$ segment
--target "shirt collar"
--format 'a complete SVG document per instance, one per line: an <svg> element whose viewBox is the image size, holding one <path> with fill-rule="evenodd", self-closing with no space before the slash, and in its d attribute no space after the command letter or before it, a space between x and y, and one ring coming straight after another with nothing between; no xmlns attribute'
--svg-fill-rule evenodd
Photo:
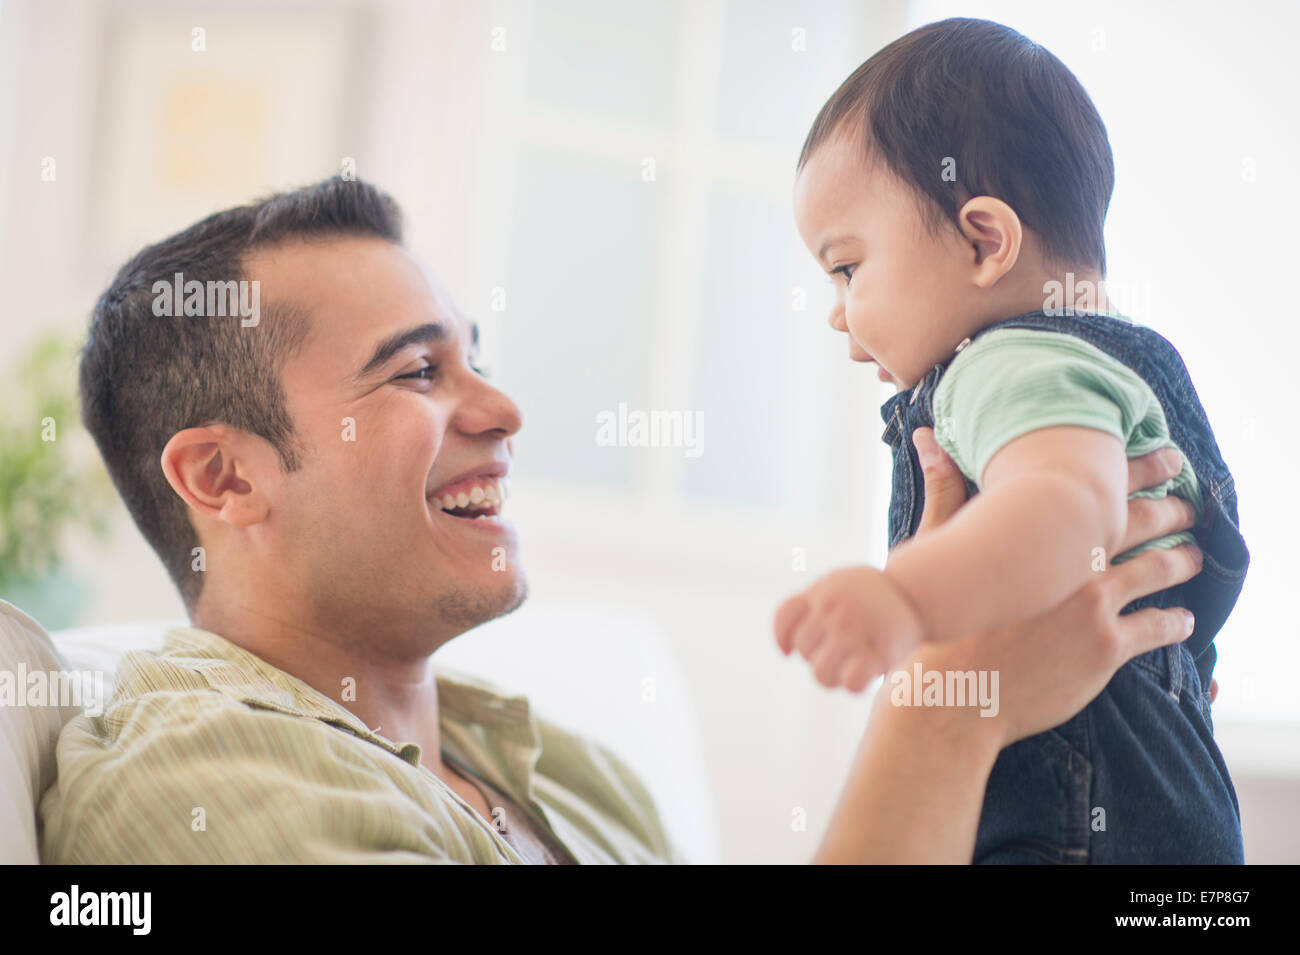
<svg viewBox="0 0 1300 955"><path fill-rule="evenodd" d="M294 676L275 667L253 653L212 632L191 626L170 626L158 652L174 664L186 659L194 661L191 667L214 689L245 703L292 715L316 718L348 730L415 765L419 765L422 751L413 743L399 745L373 731L350 710ZM523 789L531 789L528 769L540 754L538 729L526 695L505 695L486 680L433 665L438 690L439 718L444 743L478 727L488 734L504 734L531 751L521 767Z"/></svg>

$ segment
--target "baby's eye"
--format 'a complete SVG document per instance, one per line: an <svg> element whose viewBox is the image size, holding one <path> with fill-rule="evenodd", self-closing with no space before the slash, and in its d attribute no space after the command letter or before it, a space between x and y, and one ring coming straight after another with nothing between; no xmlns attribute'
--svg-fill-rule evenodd
<svg viewBox="0 0 1300 955"><path fill-rule="evenodd" d="M830 271L832 275L838 273L843 275L847 286L851 281L853 272L857 266L853 264L847 264L836 267Z"/></svg>

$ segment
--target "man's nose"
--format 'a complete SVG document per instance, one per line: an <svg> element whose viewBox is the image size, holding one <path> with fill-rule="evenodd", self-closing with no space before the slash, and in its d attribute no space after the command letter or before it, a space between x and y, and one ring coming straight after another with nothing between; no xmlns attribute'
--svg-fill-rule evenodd
<svg viewBox="0 0 1300 955"><path fill-rule="evenodd" d="M843 306L837 306L831 310L828 318L828 322L831 328L837 331L843 332L847 332L847 328Z"/></svg>
<svg viewBox="0 0 1300 955"><path fill-rule="evenodd" d="M456 420L459 428L466 433L475 434L496 431L507 438L517 433L522 428L522 413L514 401L502 391L475 376L474 387L466 392L457 410Z"/></svg>

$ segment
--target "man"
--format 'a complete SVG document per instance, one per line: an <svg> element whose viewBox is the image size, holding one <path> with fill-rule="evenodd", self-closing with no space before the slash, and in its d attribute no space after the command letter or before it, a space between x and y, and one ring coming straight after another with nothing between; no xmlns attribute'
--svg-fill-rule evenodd
<svg viewBox="0 0 1300 955"><path fill-rule="evenodd" d="M83 415L122 497L184 597L193 626L173 629L160 652L128 654L102 719L76 718L59 738L59 782L42 798L42 857L54 863L159 862L680 862L644 785L615 753L531 715L526 698L503 694L486 682L438 674L429 666L432 653L455 636L519 606L527 592L512 526L499 517L521 411L475 371L475 330L438 283L402 247L399 211L390 199L366 184L336 179L211 217L135 256L97 304L81 366ZM1075 713L1133 654L1181 638L1174 610L1116 618L1125 602L1196 572L1187 551L1163 562L1131 561L1041 622L942 650L932 659L956 666L974 657L1000 665L1017 698L992 721L945 712L924 723L898 712L875 718L819 859L968 859L983 782L1000 747ZM1146 501L1133 511L1149 538L1186 518L1166 501ZM916 812L895 780L859 771L885 757L905 787L926 784L935 796ZM935 521L956 509L951 474L938 467L931 502ZM1028 652L1051 626L1080 634L1049 652ZM1169 476L1154 458L1133 468L1142 488Z"/></svg>

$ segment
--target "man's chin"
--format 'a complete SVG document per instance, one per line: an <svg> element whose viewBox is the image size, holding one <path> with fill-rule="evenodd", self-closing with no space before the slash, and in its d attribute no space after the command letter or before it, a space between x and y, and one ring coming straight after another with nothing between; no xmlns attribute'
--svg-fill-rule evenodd
<svg viewBox="0 0 1300 955"><path fill-rule="evenodd" d="M526 577L522 571L515 571L491 589L453 591L441 596L438 600L439 615L444 622L462 632L469 630L509 614L519 608L528 597L528 586Z"/></svg>
<svg viewBox="0 0 1300 955"><path fill-rule="evenodd" d="M514 578L514 586L511 590L509 597L502 602L501 609L488 619L495 619L512 613L524 604L528 596L528 584L526 576L520 570Z"/></svg>

